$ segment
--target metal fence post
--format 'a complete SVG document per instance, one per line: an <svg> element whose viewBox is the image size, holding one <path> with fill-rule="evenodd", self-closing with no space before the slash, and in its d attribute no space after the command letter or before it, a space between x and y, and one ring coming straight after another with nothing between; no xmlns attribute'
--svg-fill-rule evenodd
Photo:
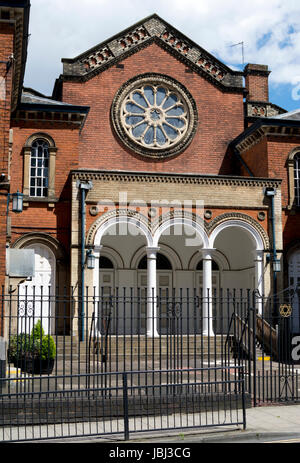
<svg viewBox="0 0 300 463"><path fill-rule="evenodd" d="M127 377L127 373L123 371L122 375L123 385L123 404L124 424L124 439L125 441L129 440L129 427L128 408L128 390Z"/></svg>
<svg viewBox="0 0 300 463"><path fill-rule="evenodd" d="M256 405L257 396L256 398L257 391L256 382L257 381L256 360L256 325L257 327L256 306L255 294L253 291L253 297L252 302L253 308L252 306L253 320L253 340L252 338L253 346L253 403L255 407Z"/></svg>

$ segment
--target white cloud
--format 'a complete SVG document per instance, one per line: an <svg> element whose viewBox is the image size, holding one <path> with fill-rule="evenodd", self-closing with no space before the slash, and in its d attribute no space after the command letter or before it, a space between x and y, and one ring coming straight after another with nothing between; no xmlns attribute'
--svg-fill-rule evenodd
<svg viewBox="0 0 300 463"><path fill-rule="evenodd" d="M117 0L71 0L31 0L30 37L25 85L31 86L44 93L51 94L54 82L62 70L61 58L75 56L151 14L156 13L204 48L217 56L222 61L235 68L240 65L242 60L241 47L232 47L229 45L244 42L245 62L268 64L271 71L270 82L276 85L289 84L296 85L300 80L300 3L296 0L264 0L229 0L225 2L221 0L130 0L123 1Z"/></svg>

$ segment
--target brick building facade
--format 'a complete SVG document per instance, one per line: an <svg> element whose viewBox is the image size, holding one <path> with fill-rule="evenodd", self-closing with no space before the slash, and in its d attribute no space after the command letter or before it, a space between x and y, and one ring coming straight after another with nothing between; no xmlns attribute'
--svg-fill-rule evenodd
<svg viewBox="0 0 300 463"><path fill-rule="evenodd" d="M241 73L232 70L156 15L147 18L75 58L63 60L63 73L56 79L52 96L47 97L34 90L23 87L29 8L27 1L0 2L1 75L6 94L1 100L1 193L1 282L7 286L21 284L27 291L44 284L52 290L58 285L76 288L86 286L97 295L102 290L112 293L118 288L148 288L149 297L168 289L193 288L206 294L220 288L257 289L260 295L267 295L297 283L300 273L299 209L300 201L299 167L300 151L300 125L298 112L289 113L268 100L268 66L249 63ZM5 245L9 256L11 250L33 249L35 257L35 273L30 282L5 272ZM16 191L23 192L23 211L17 214L7 207L7 199ZM87 258L91 254L96 258L94 268L87 268ZM155 336L158 326L147 326L147 333ZM69 330L77 335L79 329L71 320ZM126 333L129 328L124 325L120 331ZM9 64L13 53L13 67ZM276 271L278 260L282 266Z"/></svg>

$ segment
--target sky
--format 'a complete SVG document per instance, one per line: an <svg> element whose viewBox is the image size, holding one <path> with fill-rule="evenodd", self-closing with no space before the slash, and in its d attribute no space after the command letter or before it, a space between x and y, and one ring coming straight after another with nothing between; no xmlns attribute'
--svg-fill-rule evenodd
<svg viewBox="0 0 300 463"><path fill-rule="evenodd" d="M267 64L271 73L269 78L270 101L289 111L300 108L300 0L225 0L159 0L31 0L28 55L24 86L32 88L46 95L52 95L55 80L62 72L61 58L72 58L120 32L146 17L155 13L228 66L240 70L248 63Z"/></svg>

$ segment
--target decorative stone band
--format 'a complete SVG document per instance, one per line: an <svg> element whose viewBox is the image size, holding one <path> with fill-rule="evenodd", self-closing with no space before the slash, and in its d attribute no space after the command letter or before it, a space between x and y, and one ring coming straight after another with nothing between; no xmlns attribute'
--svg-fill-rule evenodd
<svg viewBox="0 0 300 463"><path fill-rule="evenodd" d="M273 117L286 112L286 111L276 105L275 105L271 103L261 102L246 102L245 107L246 117L254 118L269 117Z"/></svg>
<svg viewBox="0 0 300 463"><path fill-rule="evenodd" d="M104 182L116 181L120 182L155 183L184 184L232 186L255 187L269 187L280 188L282 182L281 179L260 178L227 176L194 175L176 174L171 174L135 172L123 172L91 170L80 171L75 170L71 172L73 181L80 180L98 180Z"/></svg>
<svg viewBox="0 0 300 463"><path fill-rule="evenodd" d="M243 82L242 73L233 71L160 18L156 15L153 16L142 21L128 29L112 39L102 43L73 59L63 59L64 69L64 79L68 76L73 78L82 76L83 80L93 77L95 72L101 72L111 65L144 47L155 40L162 46L177 57L181 58L187 65L192 67L193 71L197 72L206 77L212 82L224 88L237 88L243 92Z"/></svg>

